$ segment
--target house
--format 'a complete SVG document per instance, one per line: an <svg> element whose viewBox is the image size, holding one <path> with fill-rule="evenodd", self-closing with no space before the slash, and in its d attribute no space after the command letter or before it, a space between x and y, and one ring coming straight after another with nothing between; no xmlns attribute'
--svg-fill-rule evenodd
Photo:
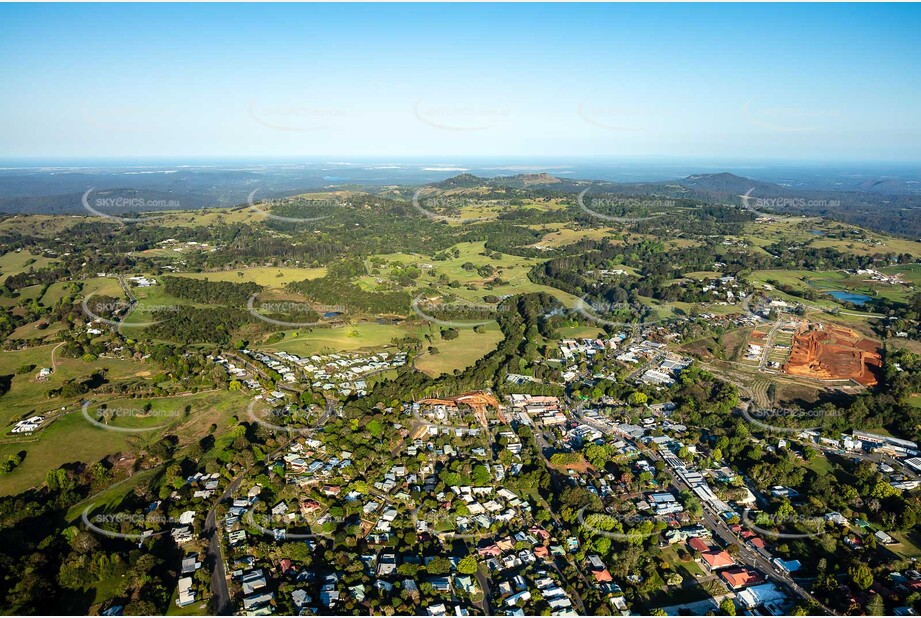
<svg viewBox="0 0 921 618"><path fill-rule="evenodd" d="M738 593L737 598L740 603L745 607L751 610L762 606L778 604L784 602L788 597L772 583L767 583L747 588Z"/></svg>
<svg viewBox="0 0 921 618"><path fill-rule="evenodd" d="M708 544L698 537L692 537L687 542L690 548L697 551L697 552L702 553L709 551L710 548Z"/></svg>
<svg viewBox="0 0 921 618"><path fill-rule="evenodd" d="M873 536L880 542L884 544L894 544L896 543L895 539L883 531L876 531Z"/></svg>
<svg viewBox="0 0 921 618"><path fill-rule="evenodd" d="M523 590L505 599L506 605L510 607L516 606L519 600L526 601L531 600L531 593L527 590Z"/></svg>
<svg viewBox="0 0 921 618"><path fill-rule="evenodd" d="M261 592L243 598L243 602L244 610L249 613L257 613L265 614L271 612L259 612L271 604L275 597L273 592Z"/></svg>
<svg viewBox="0 0 921 618"><path fill-rule="evenodd" d="M597 583L604 583L613 581L613 578L609 571L605 568L606 569L592 571L592 575L593 575Z"/></svg>
<svg viewBox="0 0 921 618"><path fill-rule="evenodd" d="M265 587L267 583L265 576L262 569L258 569L245 573L241 579L241 583L244 594L248 595Z"/></svg>
<svg viewBox="0 0 921 618"><path fill-rule="evenodd" d="M451 592L451 585L450 580L446 577L436 577L426 580L432 587L435 592Z"/></svg>
<svg viewBox="0 0 921 618"><path fill-rule="evenodd" d="M177 606L184 607L195 602L195 594L192 588L193 584L193 580L192 577L182 577L178 583L178 596L176 600Z"/></svg>
<svg viewBox="0 0 921 618"><path fill-rule="evenodd" d="M283 559L279 561L279 571L283 574L287 574L295 570L293 563L290 559Z"/></svg>
<svg viewBox="0 0 921 618"><path fill-rule="evenodd" d="M307 605L312 602L312 599L308 593L302 589L294 590L291 594L292 602L297 609L303 609Z"/></svg>
<svg viewBox="0 0 921 618"><path fill-rule="evenodd" d="M189 526L178 526L170 530L170 533L175 543L182 544L193 541L193 533Z"/></svg>
<svg viewBox="0 0 921 618"><path fill-rule="evenodd" d="M724 568L735 566L735 562L731 555L726 550L709 550L711 551L701 552L701 558L702 564L711 572Z"/></svg>
<svg viewBox="0 0 921 618"><path fill-rule="evenodd" d="M201 562L199 562L196 555L190 555L183 558L181 564L181 574L186 575L192 573L201 567Z"/></svg>
<svg viewBox="0 0 921 618"><path fill-rule="evenodd" d="M731 568L720 571L720 577L724 579L731 589L736 590L749 586L763 583L766 579L759 573L743 568Z"/></svg>
<svg viewBox="0 0 921 618"><path fill-rule="evenodd" d="M273 507L271 510L272 515L278 517L284 516L288 512L289 508L287 504L283 501Z"/></svg>
<svg viewBox="0 0 921 618"><path fill-rule="evenodd" d="M797 571L801 568L801 564L799 560L785 560L778 558L774 558L772 561L773 564L782 571L788 573L792 573Z"/></svg>
<svg viewBox="0 0 921 618"><path fill-rule="evenodd" d="M11 433L30 433L38 429L45 419L43 416L33 416L29 418L18 422L11 431Z"/></svg>
<svg viewBox="0 0 921 618"><path fill-rule="evenodd" d="M406 579L402 581L402 588L416 601L418 601L419 595L419 591L417 585L413 579Z"/></svg>
<svg viewBox="0 0 921 618"><path fill-rule="evenodd" d="M477 587L472 577L468 575L456 576L454 579L454 584L457 589L471 595L477 593Z"/></svg>

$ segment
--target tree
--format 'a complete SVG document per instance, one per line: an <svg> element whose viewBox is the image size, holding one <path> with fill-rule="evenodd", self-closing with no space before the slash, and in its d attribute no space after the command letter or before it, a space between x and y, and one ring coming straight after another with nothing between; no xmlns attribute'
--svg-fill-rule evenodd
<svg viewBox="0 0 921 618"><path fill-rule="evenodd" d="M874 579L873 574L868 565L860 562L856 562L848 568L848 573L854 584L863 590L867 590L872 586Z"/></svg>
<svg viewBox="0 0 921 618"><path fill-rule="evenodd" d="M462 574L467 575L473 575L477 573L478 568L478 564L474 555L470 555L466 556L459 561L457 565L457 571Z"/></svg>
<svg viewBox="0 0 921 618"><path fill-rule="evenodd" d="M886 615L885 605L881 595L875 593L866 606L866 614L872 616L882 616Z"/></svg>
<svg viewBox="0 0 921 618"><path fill-rule="evenodd" d="M635 391L628 396L628 403L635 405L641 405L647 403L649 397L644 393L637 391Z"/></svg>
<svg viewBox="0 0 921 618"><path fill-rule="evenodd" d="M431 575L444 575L450 572L451 568L451 562L446 558L440 556L436 556L429 561L429 562L426 566L426 571Z"/></svg>
<svg viewBox="0 0 921 618"><path fill-rule="evenodd" d="M723 599L720 603L719 608L723 615L732 616L736 616L736 608L734 602L728 597Z"/></svg>

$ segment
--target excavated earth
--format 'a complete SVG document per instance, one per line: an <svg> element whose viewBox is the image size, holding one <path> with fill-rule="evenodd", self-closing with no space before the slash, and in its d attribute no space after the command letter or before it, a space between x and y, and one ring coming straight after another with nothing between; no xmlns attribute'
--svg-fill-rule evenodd
<svg viewBox="0 0 921 618"><path fill-rule="evenodd" d="M812 324L794 334L791 354L783 369L788 374L824 380L839 380L852 379L866 386L874 386L877 382L882 363L878 344L847 328L829 325Z"/></svg>

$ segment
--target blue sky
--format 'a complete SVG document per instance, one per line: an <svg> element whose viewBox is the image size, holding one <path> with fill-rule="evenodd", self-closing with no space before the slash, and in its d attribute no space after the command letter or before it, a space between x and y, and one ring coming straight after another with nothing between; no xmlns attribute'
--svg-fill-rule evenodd
<svg viewBox="0 0 921 618"><path fill-rule="evenodd" d="M337 157L656 156L802 160L921 161L921 18L921 7L910 5L393 5L43 5L0 5L0 80L0 157Z"/></svg>

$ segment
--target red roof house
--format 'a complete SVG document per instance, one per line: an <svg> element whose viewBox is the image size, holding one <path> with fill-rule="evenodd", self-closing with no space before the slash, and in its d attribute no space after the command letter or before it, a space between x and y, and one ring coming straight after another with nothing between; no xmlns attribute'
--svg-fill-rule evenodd
<svg viewBox="0 0 921 618"><path fill-rule="evenodd" d="M707 552L710 548L708 544L698 537L693 537L688 540L688 545L693 549L699 552Z"/></svg>
<svg viewBox="0 0 921 618"><path fill-rule="evenodd" d="M723 568L734 566L735 562L729 553L724 550L710 550L701 554L702 561L706 564L710 571L714 571Z"/></svg>
<svg viewBox="0 0 921 618"><path fill-rule="evenodd" d="M722 577L733 590L752 585L763 583L766 579L759 573L754 571L750 571L744 568L732 568L720 571L720 577Z"/></svg>

